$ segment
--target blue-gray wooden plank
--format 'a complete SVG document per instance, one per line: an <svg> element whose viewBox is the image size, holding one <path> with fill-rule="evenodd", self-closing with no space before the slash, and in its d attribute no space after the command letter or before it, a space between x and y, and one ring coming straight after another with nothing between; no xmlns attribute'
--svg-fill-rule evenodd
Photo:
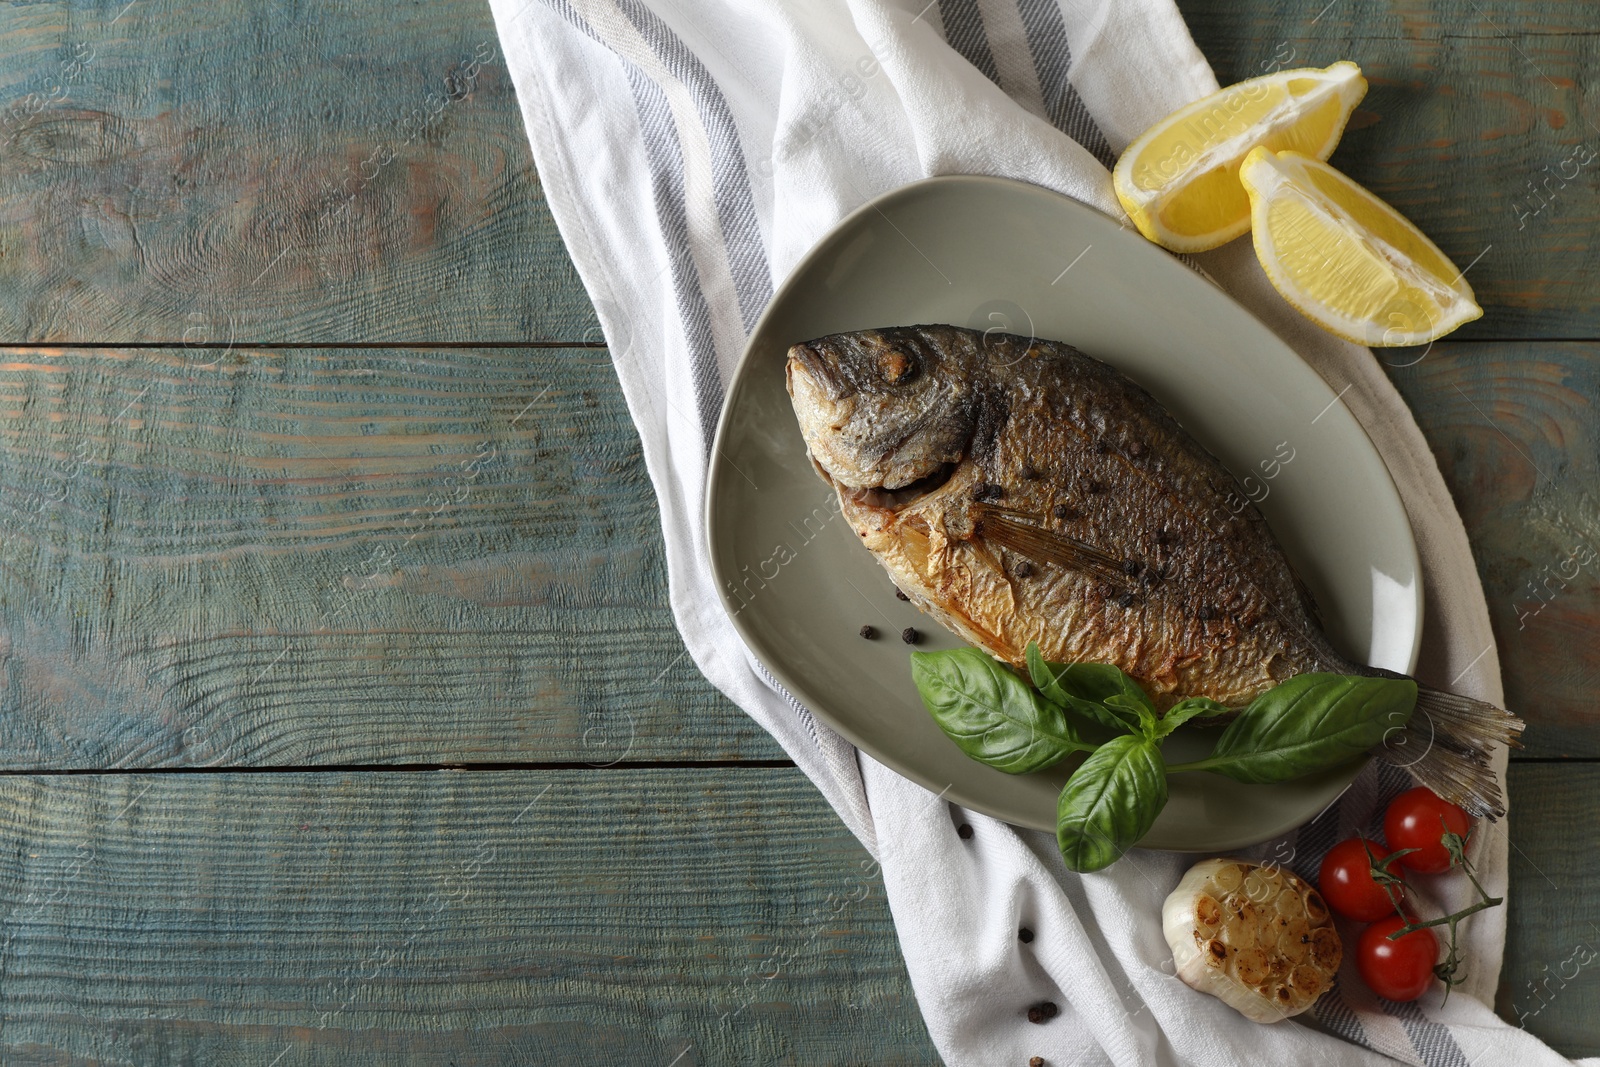
<svg viewBox="0 0 1600 1067"><path fill-rule="evenodd" d="M0 778L0 900L4 901L4 941L0 943L0 1061L11 1067L72 1064L363 1065L669 1064L922 1065L937 1063L912 996L875 866L800 772L792 769L641 770L92 775Z"/></svg>
<svg viewBox="0 0 1600 1067"><path fill-rule="evenodd" d="M656 503L606 351L586 348L237 349L138 348L0 349L0 769L538 761L604 765L621 761L783 757L780 747L697 673L670 619Z"/></svg>
<svg viewBox="0 0 1600 1067"><path fill-rule="evenodd" d="M395 4L122 0L56 0L0 7L0 344L37 341L302 343L599 340L594 318L545 206L491 18L482 0Z"/></svg>

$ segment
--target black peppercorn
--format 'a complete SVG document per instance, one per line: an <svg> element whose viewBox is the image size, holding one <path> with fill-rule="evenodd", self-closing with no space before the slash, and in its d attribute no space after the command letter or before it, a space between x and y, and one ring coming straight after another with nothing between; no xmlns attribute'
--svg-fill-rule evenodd
<svg viewBox="0 0 1600 1067"><path fill-rule="evenodd" d="M1029 1007L1027 1011L1028 1022L1036 1024L1043 1024L1059 1014L1059 1008L1053 1002L1045 1001Z"/></svg>
<svg viewBox="0 0 1600 1067"><path fill-rule="evenodd" d="M1042 1057L1034 1056L1029 1059L1028 1063L1029 1067L1046 1067L1046 1062Z"/></svg>
<svg viewBox="0 0 1600 1067"><path fill-rule="evenodd" d="M862 625L859 631L859 636L864 639L871 640L875 639L877 635L875 627L868 625Z"/></svg>
<svg viewBox="0 0 1600 1067"><path fill-rule="evenodd" d="M972 828L969 824L963 823L957 827L957 836L963 840L970 840L973 836L974 832Z"/></svg>
<svg viewBox="0 0 1600 1067"><path fill-rule="evenodd" d="M907 627L901 633L901 638L904 643L911 645L915 645L920 642L921 636L915 628L911 627Z"/></svg>
<svg viewBox="0 0 1600 1067"><path fill-rule="evenodd" d="M905 602L909 602L910 599L908 595L898 588L895 588L895 595L898 600Z"/></svg>
<svg viewBox="0 0 1600 1067"><path fill-rule="evenodd" d="M1031 943L1034 939L1034 932L1029 928L1023 927L1019 929L1018 938L1024 943Z"/></svg>

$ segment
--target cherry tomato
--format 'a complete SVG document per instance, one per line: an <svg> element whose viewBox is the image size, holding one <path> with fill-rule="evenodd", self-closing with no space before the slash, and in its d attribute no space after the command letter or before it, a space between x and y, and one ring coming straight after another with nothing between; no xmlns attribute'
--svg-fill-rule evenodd
<svg viewBox="0 0 1600 1067"><path fill-rule="evenodd" d="M1389 806L1384 817L1384 831L1388 846L1393 850L1414 849L1418 850L1400 858L1399 864L1420 873L1440 873L1450 868L1451 860L1448 851L1440 841L1445 828L1465 838L1471 829L1471 820L1462 809L1442 799L1425 787L1418 787L1401 794Z"/></svg>
<svg viewBox="0 0 1600 1067"><path fill-rule="evenodd" d="M1406 921L1396 914L1373 923L1363 931L1358 945L1356 962L1361 977L1374 993L1392 1001L1411 1001L1422 995L1434 981L1433 968L1438 958L1439 944L1431 929L1420 929L1391 942L1387 936L1404 926Z"/></svg>
<svg viewBox="0 0 1600 1067"><path fill-rule="evenodd" d="M1387 857L1388 851L1381 845L1358 837L1341 842L1328 851L1322 863L1318 878L1318 886L1329 907L1342 916L1366 922L1374 921L1395 913L1394 905L1385 889L1373 879L1367 848L1379 862Z"/></svg>

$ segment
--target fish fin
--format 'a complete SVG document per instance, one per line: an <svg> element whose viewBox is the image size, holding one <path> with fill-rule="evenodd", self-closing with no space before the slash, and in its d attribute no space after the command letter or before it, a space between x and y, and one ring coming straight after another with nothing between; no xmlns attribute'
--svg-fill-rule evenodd
<svg viewBox="0 0 1600 1067"><path fill-rule="evenodd" d="M989 504L978 504L973 509L980 531L985 540L1041 563L1049 563L1068 569L1087 573L1106 580L1121 583L1127 580L1120 560L1093 546L1037 525L1028 514Z"/></svg>
<svg viewBox="0 0 1600 1067"><path fill-rule="evenodd" d="M1505 815L1505 807L1497 778L1489 763L1495 744L1521 747L1519 739L1525 725L1521 719L1490 703L1434 689L1419 683L1416 710L1405 728L1373 750L1374 755L1409 771L1419 782L1476 817L1486 817L1492 821Z"/></svg>

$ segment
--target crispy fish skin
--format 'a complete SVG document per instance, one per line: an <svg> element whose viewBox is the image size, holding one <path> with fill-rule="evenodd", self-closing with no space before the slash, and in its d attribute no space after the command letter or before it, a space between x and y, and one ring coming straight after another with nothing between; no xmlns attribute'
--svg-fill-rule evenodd
<svg viewBox="0 0 1600 1067"><path fill-rule="evenodd" d="M914 602L966 640L1017 666L1033 640L1049 660L1112 662L1138 681L1162 710L1185 696L1203 696L1238 707L1289 676L1308 671L1365 672L1336 655L1322 635L1314 605L1264 521L1223 465L1180 427L1155 399L1113 368L1061 343L940 326L918 326L833 335L795 346L789 352L786 381L814 464L839 493L846 520Z"/></svg>

